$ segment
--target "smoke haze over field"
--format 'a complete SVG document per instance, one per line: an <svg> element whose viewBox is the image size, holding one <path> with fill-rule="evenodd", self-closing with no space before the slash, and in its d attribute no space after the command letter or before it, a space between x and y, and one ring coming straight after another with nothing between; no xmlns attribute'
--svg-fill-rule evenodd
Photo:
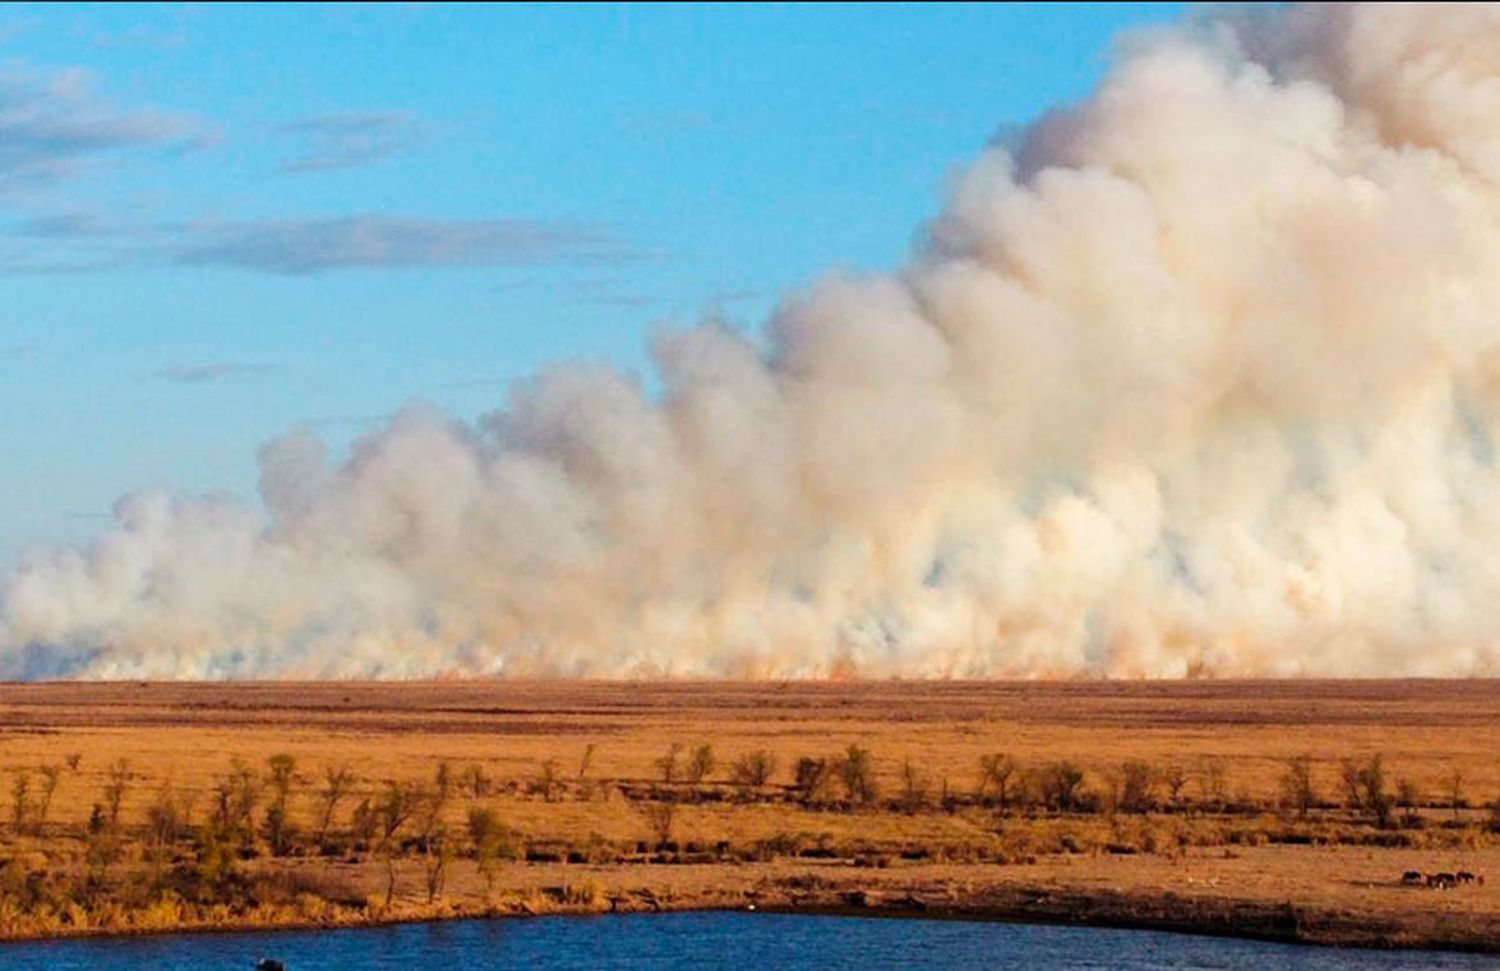
<svg viewBox="0 0 1500 971"><path fill-rule="evenodd" d="M443 675L909 676L1462 675L1500 672L1500 20L1497 8L1426 6L1215 10L1172 30L1129 38L1101 88L970 164L907 266L884 277L832 277L783 301L760 342L713 323L662 337L653 349L662 392L606 367L560 367L515 386L504 408L472 425L423 410L402 414L335 465L318 439L298 430L260 451L261 508L149 492L120 500L113 527L88 547L26 555L0 585L0 675L11 677L409 677Z"/></svg>

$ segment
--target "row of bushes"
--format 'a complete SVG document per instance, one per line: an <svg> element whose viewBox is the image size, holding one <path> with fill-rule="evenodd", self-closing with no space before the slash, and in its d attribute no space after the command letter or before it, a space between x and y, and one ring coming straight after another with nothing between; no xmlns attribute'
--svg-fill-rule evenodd
<svg viewBox="0 0 1500 971"><path fill-rule="evenodd" d="M711 745L673 746L657 762L660 781L644 785L588 780L593 747L586 749L575 777L564 779L555 762L545 763L534 782L497 784L477 765L438 764L431 781L385 781L371 791L345 766L327 766L315 781L300 774L293 756L273 755L260 770L236 761L212 786L205 812L195 812L200 795L162 783L153 793L137 832L148 850L160 854L190 838L202 857L225 860L267 855L415 852L428 855L453 839L446 820L456 797L482 798L499 791L528 793L551 801L569 794L586 798L615 788L636 804L648 827L664 842L671 836L678 803L698 800L729 786L741 799L786 798L809 807L837 810L872 808L908 812L978 807L1003 813L1100 814L1108 816L1168 812L1256 813L1270 807L1243 796L1231 797L1223 762L1204 759L1194 770L1127 759L1116 769L1088 773L1067 759L1028 766L1006 752L981 755L975 783L962 791L905 759L890 792L888 778L878 779L871 750L854 744L832 755L801 757L791 765L790 780L775 784L776 758L764 749L742 754L728 766L728 783L714 780L717 761ZM1462 775L1448 778L1442 800L1425 799L1407 779L1391 780L1379 755L1339 764L1339 798L1330 798L1318 787L1311 758L1293 758L1284 765L1276 807L1304 819L1314 810L1341 809L1353 812L1382 829L1423 824L1418 808L1465 809ZM17 833L42 834L63 771L78 773L79 757L71 756L62 764L13 774L10 821ZM100 799L93 804L85 832L92 853L106 863L125 830L120 810L128 789L138 781L122 759L109 766ZM477 807L469 813L468 840L474 847L515 839L490 808ZM293 802L308 803L312 811L294 817Z"/></svg>

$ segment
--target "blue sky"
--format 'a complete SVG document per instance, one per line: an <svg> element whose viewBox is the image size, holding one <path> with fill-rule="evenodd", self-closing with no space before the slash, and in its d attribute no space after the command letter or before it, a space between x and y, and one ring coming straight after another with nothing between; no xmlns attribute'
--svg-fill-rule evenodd
<svg viewBox="0 0 1500 971"><path fill-rule="evenodd" d="M600 359L642 370L650 331L716 313L756 328L779 296L833 267L876 269L898 263L940 201L946 178L995 134L1083 94L1101 73L1117 31L1176 17L1176 5L992 7L668 7L222 6L39 7L0 4L0 555L31 545L81 540L100 528L117 496L145 486L253 496L257 445L302 422L342 445L406 403L425 400L469 418L503 405L506 382L562 358Z"/></svg>

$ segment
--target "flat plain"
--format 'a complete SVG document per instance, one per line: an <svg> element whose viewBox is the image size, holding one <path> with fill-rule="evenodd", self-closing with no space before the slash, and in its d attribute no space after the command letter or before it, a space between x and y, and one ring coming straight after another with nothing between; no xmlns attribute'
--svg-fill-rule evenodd
<svg viewBox="0 0 1500 971"><path fill-rule="evenodd" d="M1500 875L1500 842L1490 804L1500 799L1500 681L1359 681L718 682L458 681L411 683L64 683L0 685L0 763L6 808L0 830L0 934L14 936L352 922L572 910L738 907L888 910L1173 927L1310 941L1500 948L1500 888L1478 878ZM1424 885L1431 873L1472 873L1477 879L1443 890ZM1379 792L1361 797L1354 778L1377 765ZM1065 768L1078 777L1066 800L1049 781ZM236 784L248 803L238 825L226 805ZM1306 769L1301 806L1288 787L1296 766ZM347 769L344 791L330 801L328 778ZM274 832L268 818L280 792L284 821ZM230 842L233 860L222 864L213 848ZM1422 887L1401 884L1408 870L1423 874ZM982 765L1010 765L1002 782Z"/></svg>

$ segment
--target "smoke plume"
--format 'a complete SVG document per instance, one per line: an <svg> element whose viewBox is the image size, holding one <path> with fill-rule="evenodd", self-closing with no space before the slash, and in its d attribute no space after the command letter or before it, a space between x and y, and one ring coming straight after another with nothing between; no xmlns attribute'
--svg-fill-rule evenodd
<svg viewBox="0 0 1500 971"><path fill-rule="evenodd" d="M12 677L841 676L1474 675L1500 671L1500 51L1500 10L1424 5L1211 11L1169 30L1128 38L1100 88L971 163L903 269L881 276L833 276L783 301L759 338L712 323L662 337L653 348L659 392L611 368L568 366L519 383L500 410L471 424L419 409L402 414L335 463L315 436L295 431L260 450L260 506L147 492L121 500L111 529L87 547L25 555L0 586L0 674Z"/></svg>

